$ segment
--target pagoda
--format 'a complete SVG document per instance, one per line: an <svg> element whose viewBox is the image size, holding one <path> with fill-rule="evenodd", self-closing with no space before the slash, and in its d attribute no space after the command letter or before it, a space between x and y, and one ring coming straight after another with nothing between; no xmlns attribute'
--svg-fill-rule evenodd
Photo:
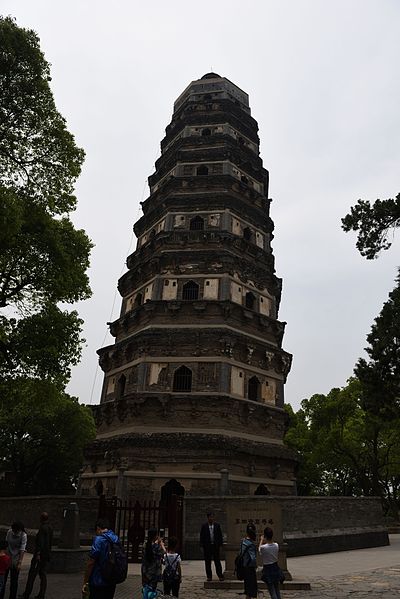
<svg viewBox="0 0 400 599"><path fill-rule="evenodd" d="M296 456L283 443L287 418L284 408L284 384L291 365L291 356L281 348L285 324L277 319L283 281L276 276L271 245L274 225L269 215L268 174L259 155L258 125L251 115L247 94L226 78L210 72L189 85L175 102L173 115L161 145L161 154L149 179L150 195L142 204L143 215L134 225L138 248L127 258L127 271L117 283L122 299L120 317L109 326L116 343L98 350L104 381L99 405L93 408L97 427L97 439L86 448L86 467L81 478L81 492L89 494L100 488L109 494L118 494L119 474L124 473L125 496L158 500L169 487L176 493L194 495L215 495L227 492L238 495L265 494L294 495Z"/></svg>

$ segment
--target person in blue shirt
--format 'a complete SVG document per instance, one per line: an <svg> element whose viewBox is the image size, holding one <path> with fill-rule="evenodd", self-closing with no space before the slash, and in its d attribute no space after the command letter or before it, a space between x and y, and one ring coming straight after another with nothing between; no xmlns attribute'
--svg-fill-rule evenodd
<svg viewBox="0 0 400 599"><path fill-rule="evenodd" d="M89 556L89 560L86 567L82 591L83 596L89 596L90 599L113 599L116 585L107 583L102 576L101 568L106 559L109 545L109 541L115 543L119 541L118 537L109 527L109 522L102 518L97 521L95 526L96 532L90 552Z"/></svg>
<svg viewBox="0 0 400 599"><path fill-rule="evenodd" d="M254 523L248 523L246 531L246 537L241 541L240 550L241 555L243 555L244 575L244 593L247 599L252 599L257 598L258 592L258 588L256 575L257 561L257 548L255 543L256 537L256 529Z"/></svg>

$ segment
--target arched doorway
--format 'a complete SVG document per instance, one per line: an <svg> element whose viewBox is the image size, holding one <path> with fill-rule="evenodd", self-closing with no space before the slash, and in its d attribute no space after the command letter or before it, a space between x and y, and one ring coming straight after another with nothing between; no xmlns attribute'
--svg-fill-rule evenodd
<svg viewBox="0 0 400 599"><path fill-rule="evenodd" d="M184 496L185 492L185 488L175 479L171 479L161 487L161 501L168 503L169 499L174 495L180 496Z"/></svg>
<svg viewBox="0 0 400 599"><path fill-rule="evenodd" d="M186 391L191 391L192 385L192 371L188 368L183 365L177 369L174 374L173 383L173 391L181 392Z"/></svg>
<svg viewBox="0 0 400 599"><path fill-rule="evenodd" d="M197 300L199 296L199 286L196 282L192 281L189 281L183 285L182 294L182 300Z"/></svg>
<svg viewBox="0 0 400 599"><path fill-rule="evenodd" d="M199 216L197 216L190 220L190 230L204 230L204 219Z"/></svg>
<svg viewBox="0 0 400 599"><path fill-rule="evenodd" d="M260 383L259 379L255 376L254 376L249 379L248 384L248 398L249 400L258 401L260 398Z"/></svg>

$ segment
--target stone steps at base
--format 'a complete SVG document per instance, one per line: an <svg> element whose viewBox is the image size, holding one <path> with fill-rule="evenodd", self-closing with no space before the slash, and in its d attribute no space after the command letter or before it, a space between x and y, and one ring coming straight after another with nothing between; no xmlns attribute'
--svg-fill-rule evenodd
<svg viewBox="0 0 400 599"><path fill-rule="evenodd" d="M222 581L208 581L204 582L204 588L207 589L232 590L238 590L243 589L243 581L235 580L226 580ZM281 585L281 589L285 591L306 590L310 590L311 586L309 582L305 581L286 581ZM259 580L257 581L260 589L268 589L265 583Z"/></svg>

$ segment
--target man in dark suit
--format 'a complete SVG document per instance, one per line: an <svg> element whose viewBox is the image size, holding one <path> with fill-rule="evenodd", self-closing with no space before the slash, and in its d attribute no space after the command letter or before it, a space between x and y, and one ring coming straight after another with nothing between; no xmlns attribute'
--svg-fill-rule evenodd
<svg viewBox="0 0 400 599"><path fill-rule="evenodd" d="M219 554L223 541L223 537L220 525L215 521L213 512L209 512L207 515L207 522L202 525L200 533L200 544L203 549L207 581L211 581L212 579L211 561L214 561L216 573L220 581L224 580Z"/></svg>

